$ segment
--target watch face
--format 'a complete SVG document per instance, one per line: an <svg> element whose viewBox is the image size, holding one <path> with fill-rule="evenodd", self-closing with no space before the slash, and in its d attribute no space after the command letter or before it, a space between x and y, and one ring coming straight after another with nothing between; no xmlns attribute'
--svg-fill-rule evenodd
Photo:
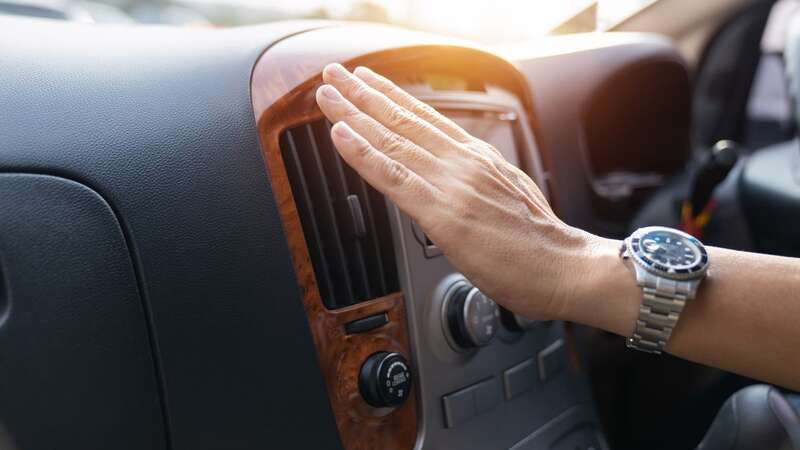
<svg viewBox="0 0 800 450"><path fill-rule="evenodd" d="M697 239L685 233L667 228L659 227L649 227L638 230L631 236L629 244L632 255L648 270L666 275L672 278L692 278L700 276L708 266L708 256L704 247Z"/></svg>

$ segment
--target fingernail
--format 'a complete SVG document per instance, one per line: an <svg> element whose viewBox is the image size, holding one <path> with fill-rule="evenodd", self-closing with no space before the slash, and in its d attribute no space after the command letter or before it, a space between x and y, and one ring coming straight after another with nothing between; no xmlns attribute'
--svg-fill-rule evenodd
<svg viewBox="0 0 800 450"><path fill-rule="evenodd" d="M341 97L340 93L333 86L327 85L322 85L320 89L321 94L328 99L334 101L340 101Z"/></svg>
<svg viewBox="0 0 800 450"><path fill-rule="evenodd" d="M344 122L337 122L332 128L335 134L344 140L351 140L355 138L355 134L353 130Z"/></svg>
<svg viewBox="0 0 800 450"><path fill-rule="evenodd" d="M363 66L359 66L353 71L356 75L365 80L377 80L376 74L372 70L368 68Z"/></svg>
<svg viewBox="0 0 800 450"><path fill-rule="evenodd" d="M325 72L332 77L336 79L345 79L349 73L347 71L341 64L336 63L330 64L325 68Z"/></svg>

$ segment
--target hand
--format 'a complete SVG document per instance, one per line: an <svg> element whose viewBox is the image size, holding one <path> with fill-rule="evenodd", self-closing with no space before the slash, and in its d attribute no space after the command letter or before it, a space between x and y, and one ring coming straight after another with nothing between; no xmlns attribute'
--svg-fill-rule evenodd
<svg viewBox="0 0 800 450"><path fill-rule="evenodd" d="M527 175L504 159L497 149L469 134L453 122L379 75L361 66L351 73L339 64L331 64L323 72L324 85L318 89L316 99L322 111L334 125L331 132L333 142L343 158L369 183L392 200L403 211L416 220L429 237L444 253L455 267L486 294L513 311L533 319L565 319L571 298L582 295L576 292L587 256L597 244L599 238L567 225L557 218L540 190Z"/></svg>

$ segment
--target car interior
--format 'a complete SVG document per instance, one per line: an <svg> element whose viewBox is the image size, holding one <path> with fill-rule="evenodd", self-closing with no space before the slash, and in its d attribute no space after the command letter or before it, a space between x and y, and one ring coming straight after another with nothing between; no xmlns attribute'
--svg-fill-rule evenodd
<svg viewBox="0 0 800 450"><path fill-rule="evenodd" d="M189 14L164 2L105 5L1 0L0 5L0 450L98 449L229 450L261 449L766 450L800 450L800 396L783 388L672 357L629 351L620 336L572 323L532 320L499 306L459 273L419 225L363 180L338 155L314 96L327 63L370 67L490 144L535 181L563 222L617 240L642 226L663 225L682 229L715 246L800 258L800 150L796 139L800 94L800 0L631 0L636 7L612 21L598 21L607 2L585 1L539 36L491 43L466 35L386 20L376 2L361 2L352 18L314 14L263 21L242 8L239 26L189 26L161 20L100 20L138 9L143 17ZM505 18L525 28L544 2L499 2ZM420 14L440 7L433 2L411 2ZM445 2L452 13L469 2Z"/></svg>

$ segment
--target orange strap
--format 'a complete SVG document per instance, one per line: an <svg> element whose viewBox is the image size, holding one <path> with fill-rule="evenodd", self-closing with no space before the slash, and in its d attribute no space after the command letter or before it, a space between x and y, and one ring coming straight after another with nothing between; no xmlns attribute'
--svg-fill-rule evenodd
<svg viewBox="0 0 800 450"><path fill-rule="evenodd" d="M693 208L692 204L688 200L683 203L681 211L681 226L684 231L698 238L702 238L704 229L711 219L712 213L716 205L714 200L712 198L705 206L697 216L692 215Z"/></svg>

